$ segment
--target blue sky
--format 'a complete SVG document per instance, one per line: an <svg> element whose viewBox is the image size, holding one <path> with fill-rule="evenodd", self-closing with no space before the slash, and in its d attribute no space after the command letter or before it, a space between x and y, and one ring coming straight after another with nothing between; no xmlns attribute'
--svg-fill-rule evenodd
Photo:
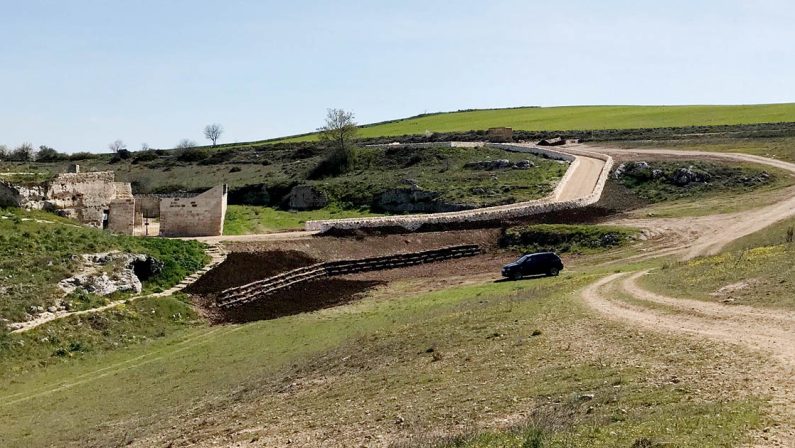
<svg viewBox="0 0 795 448"><path fill-rule="evenodd" d="M14 146L26 141L67 151L105 151L108 143L118 138L137 150L143 141L154 147L173 147L182 137L202 142L201 128L209 122L224 124L223 142L254 140L308 131L320 126L327 107L353 110L362 124L434 111L527 105L621 104L733 104L795 101L795 6L790 0L542 1L335 1L175 1L0 0L0 144Z"/></svg>

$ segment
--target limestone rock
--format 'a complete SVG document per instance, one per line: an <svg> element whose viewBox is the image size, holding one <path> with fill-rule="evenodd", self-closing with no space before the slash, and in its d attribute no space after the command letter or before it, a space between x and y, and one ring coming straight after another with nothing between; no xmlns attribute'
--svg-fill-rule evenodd
<svg viewBox="0 0 795 448"><path fill-rule="evenodd" d="M478 170L491 170L514 169L528 169L536 165L529 160L522 160L514 163L506 159L499 159L495 160L488 160L465 163L464 168Z"/></svg>
<svg viewBox="0 0 795 448"><path fill-rule="evenodd" d="M303 185L297 185L291 190L287 197L288 205L291 210L313 210L322 208L329 204L328 198L325 193L311 186Z"/></svg>

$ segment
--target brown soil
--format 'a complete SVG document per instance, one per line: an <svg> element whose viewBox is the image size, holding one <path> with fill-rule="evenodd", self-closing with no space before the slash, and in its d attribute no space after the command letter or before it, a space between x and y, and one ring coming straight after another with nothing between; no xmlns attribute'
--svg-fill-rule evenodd
<svg viewBox="0 0 795 448"><path fill-rule="evenodd" d="M316 263L318 261L302 252L286 250L288 251L272 251L264 253L257 253L235 252L229 254L224 262L210 271L184 290L186 293L199 295L216 293L228 288L242 285L259 280L287 271Z"/></svg>
<svg viewBox="0 0 795 448"><path fill-rule="evenodd" d="M488 252L496 248L501 229L476 229L444 232L436 232L405 234L339 237L318 237L296 240L270 241L238 241L225 243L225 247L232 252L252 252L297 251L319 260L339 260L372 257L434 249L463 244L478 244L484 251Z"/></svg>
<svg viewBox="0 0 795 448"><path fill-rule="evenodd" d="M264 299L249 303L229 309L214 308L207 305L215 300L210 296L198 298L197 303L204 306L208 318L214 323L243 323L261 320L266 320L333 307L357 300L369 290L386 282L375 280L355 280L335 278L310 281L278 292Z"/></svg>

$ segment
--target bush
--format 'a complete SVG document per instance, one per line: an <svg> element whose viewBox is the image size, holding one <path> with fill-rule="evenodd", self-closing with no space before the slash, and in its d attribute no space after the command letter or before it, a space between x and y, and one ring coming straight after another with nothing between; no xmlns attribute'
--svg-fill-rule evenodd
<svg viewBox="0 0 795 448"><path fill-rule="evenodd" d="M504 231L500 239L500 245L524 252L532 252L549 251L561 253L570 252L592 251L598 249L607 249L619 246L630 240L634 234L633 230L617 227L586 225L539 224L515 227L510 228Z"/></svg>
<svg viewBox="0 0 795 448"><path fill-rule="evenodd" d="M199 160L199 165L213 165L222 164L231 160L235 157L235 151L231 150L224 150L220 151L214 151L206 158L200 161Z"/></svg>
<svg viewBox="0 0 795 448"><path fill-rule="evenodd" d="M159 158L159 156L156 151L152 150L146 150L135 153L132 163L137 164L142 162L146 162L153 161Z"/></svg>
<svg viewBox="0 0 795 448"><path fill-rule="evenodd" d="M190 163L195 162L199 162L208 158L209 156L209 152L207 149L199 148L187 148L179 151L177 157L177 161Z"/></svg>
<svg viewBox="0 0 795 448"><path fill-rule="evenodd" d="M67 158L67 156L58 152L58 151L53 148L42 145L39 149L36 154L36 161L43 162L53 162L63 160Z"/></svg>
<svg viewBox="0 0 795 448"><path fill-rule="evenodd" d="M99 156L101 155L88 152L77 152L68 156L69 161L79 161L84 160L95 159L101 157Z"/></svg>

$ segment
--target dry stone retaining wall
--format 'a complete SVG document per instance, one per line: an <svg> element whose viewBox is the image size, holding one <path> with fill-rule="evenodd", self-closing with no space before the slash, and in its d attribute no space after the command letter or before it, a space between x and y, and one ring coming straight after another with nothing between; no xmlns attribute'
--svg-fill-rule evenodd
<svg viewBox="0 0 795 448"><path fill-rule="evenodd" d="M462 245L427 251L361 259L335 261L319 263L293 270L241 286L224 290L216 302L219 307L228 308L245 304L266 297L296 284L323 277L356 273L370 271L390 269L476 255L480 253L480 248L476 245Z"/></svg>
<svg viewBox="0 0 795 448"><path fill-rule="evenodd" d="M464 211L417 215L408 215L367 218L356 218L333 220L309 221L305 224L306 230L324 232L332 229L351 230L363 228L392 227L402 227L412 232L427 224L443 224L516 219L543 213L554 212L588 206L599 201L613 163L612 157L606 155L570 149L564 152L543 148L503 144L492 145L504 150L542 155L553 159L570 161L572 164L552 194L544 199L513 204ZM580 156L598 159L605 162L595 187L591 194L575 200L558 201L563 188L570 179L579 163Z"/></svg>

